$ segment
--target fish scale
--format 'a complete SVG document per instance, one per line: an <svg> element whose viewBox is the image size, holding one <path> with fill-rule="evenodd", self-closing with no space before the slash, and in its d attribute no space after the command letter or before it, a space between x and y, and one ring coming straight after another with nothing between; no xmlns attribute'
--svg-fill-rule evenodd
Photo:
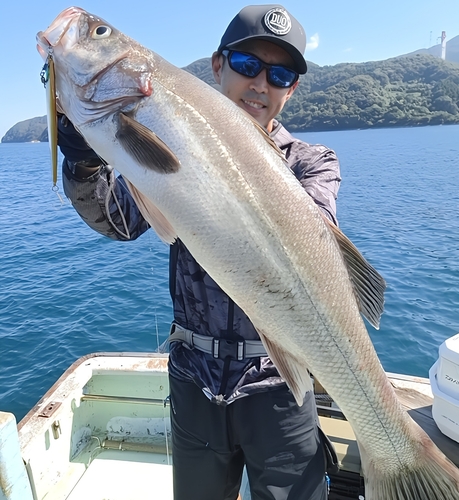
<svg viewBox="0 0 459 500"><path fill-rule="evenodd" d="M401 407L379 361L361 317L361 310L375 323L379 320L379 303L382 285L378 285L378 276L340 232L329 223L286 166L279 153L249 116L218 92L127 37L101 19L77 8L70 8L61 13L47 30L36 35L38 42L44 50L53 49L59 105L94 150L105 160L123 174L144 216L167 243L180 237L198 262L251 319L273 361L301 405L305 391L311 388L309 369L337 403L351 424L358 440L365 480L367 500L444 500L459 499L457 467L451 464ZM96 40L92 35L100 25L110 28L109 36Z"/></svg>

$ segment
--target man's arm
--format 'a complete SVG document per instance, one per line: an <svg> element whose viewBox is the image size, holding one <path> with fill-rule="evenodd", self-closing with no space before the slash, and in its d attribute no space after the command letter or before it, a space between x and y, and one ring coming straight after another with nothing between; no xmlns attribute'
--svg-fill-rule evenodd
<svg viewBox="0 0 459 500"><path fill-rule="evenodd" d="M150 227L140 213L122 177L115 177L113 169L104 162L86 143L65 116L60 116L58 122L58 141L61 151L65 158L62 166L64 191L79 215L92 229L112 239L125 241L135 239Z"/></svg>
<svg viewBox="0 0 459 500"><path fill-rule="evenodd" d="M336 201L341 180L339 162L335 152L321 145L310 145L303 142L296 142L292 144L289 153L288 162L293 172L309 195L311 196L322 211L333 223L338 224L336 213Z"/></svg>

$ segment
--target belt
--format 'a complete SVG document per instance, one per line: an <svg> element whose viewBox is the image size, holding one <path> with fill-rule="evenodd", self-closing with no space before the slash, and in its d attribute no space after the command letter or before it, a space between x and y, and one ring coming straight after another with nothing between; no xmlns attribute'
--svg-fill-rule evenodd
<svg viewBox="0 0 459 500"><path fill-rule="evenodd" d="M267 356L267 353L261 341L262 340L246 340L241 337L234 339L219 338L198 334L182 327L176 323L172 323L168 342L180 341L205 353L210 354L215 358L222 359L229 357L240 361L247 358L251 358Z"/></svg>

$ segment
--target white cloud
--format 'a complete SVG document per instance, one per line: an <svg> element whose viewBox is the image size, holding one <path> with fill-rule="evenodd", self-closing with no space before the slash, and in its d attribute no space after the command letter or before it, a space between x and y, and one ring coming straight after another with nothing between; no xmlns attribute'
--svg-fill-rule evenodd
<svg viewBox="0 0 459 500"><path fill-rule="evenodd" d="M306 47L306 51L312 51L318 48L319 44L319 37L318 33L315 33L315 34L311 36L307 42Z"/></svg>

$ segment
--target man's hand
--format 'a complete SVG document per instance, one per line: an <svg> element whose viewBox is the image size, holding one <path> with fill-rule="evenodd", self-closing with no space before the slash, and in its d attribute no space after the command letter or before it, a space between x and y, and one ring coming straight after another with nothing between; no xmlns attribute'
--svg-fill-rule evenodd
<svg viewBox="0 0 459 500"><path fill-rule="evenodd" d="M94 166L102 164L101 160L98 156L88 145L84 139L65 115L58 115L58 144L62 153L69 162L88 162L94 159Z"/></svg>
<svg viewBox="0 0 459 500"><path fill-rule="evenodd" d="M62 153L65 157L68 167L77 178L84 179L96 173L104 162L88 145L84 139L65 115L58 114L58 144Z"/></svg>

